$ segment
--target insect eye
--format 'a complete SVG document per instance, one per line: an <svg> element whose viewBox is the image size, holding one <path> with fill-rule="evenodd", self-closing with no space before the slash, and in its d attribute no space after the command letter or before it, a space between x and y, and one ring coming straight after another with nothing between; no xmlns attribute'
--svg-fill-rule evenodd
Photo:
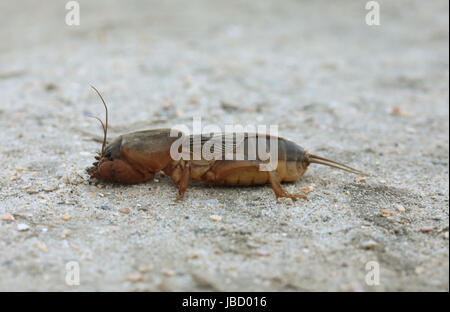
<svg viewBox="0 0 450 312"><path fill-rule="evenodd" d="M112 154L111 151L105 151L104 155L103 156L103 157L109 159L107 160L112 160L111 157Z"/></svg>

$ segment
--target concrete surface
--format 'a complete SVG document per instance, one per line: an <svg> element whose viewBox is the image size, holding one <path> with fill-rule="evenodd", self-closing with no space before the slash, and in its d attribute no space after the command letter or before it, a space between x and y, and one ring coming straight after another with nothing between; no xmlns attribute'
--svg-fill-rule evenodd
<svg viewBox="0 0 450 312"><path fill-rule="evenodd" d="M64 1L1 1L0 12L0 217L0 290L67 291L92 290L109 291L162 290L379 291L449 291L449 124L448 1L380 1L381 26L365 25L365 1L245 1L82 1L80 26L66 26ZM89 85L99 88L110 106L110 137L130 131L192 123L192 116L201 116L204 123L278 124L280 133L311 151L372 173L365 182L357 176L314 165L300 181L285 186L291 193L310 188L309 201L276 200L270 186L241 188L192 185L181 202L174 203L176 188L170 179L159 175L156 181L134 186L90 185L84 172L101 146L94 139L102 134L99 124L86 116L92 113L103 118L103 106ZM66 285L66 264L73 260L80 266L80 286ZM367 285L366 278L372 271L369 260L379 264L379 285Z"/></svg>

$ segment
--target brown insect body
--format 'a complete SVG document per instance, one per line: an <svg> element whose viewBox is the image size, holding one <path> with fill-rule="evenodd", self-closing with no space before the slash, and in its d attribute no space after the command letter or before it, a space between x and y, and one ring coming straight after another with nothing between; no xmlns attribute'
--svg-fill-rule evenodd
<svg viewBox="0 0 450 312"><path fill-rule="evenodd" d="M106 136L107 126L102 123L104 130L105 138L102 151L93 165L88 171L92 177L102 181L128 184L141 183L152 179L156 173L163 172L170 177L179 187L179 195L177 199L182 198L188 185L189 181L202 181L213 184L222 185L256 185L270 183L277 197L287 197L294 200L298 198L307 199L305 195L297 194L289 194L282 189L280 182L293 182L303 175L311 162L325 165L361 175L362 172L337 162L309 154L303 148L288 140L281 138L277 138L278 150L278 160L276 170L270 171L261 171L259 167L263 162L257 158L253 160L223 160L187 159L173 160L170 154L171 145L179 138L170 136L171 129L158 129L134 132L118 136L110 143L106 145ZM203 145L211 137L201 136L199 142ZM247 152L249 135L245 133L244 145ZM194 137L190 135L189 147L193 147ZM265 136L267 141L266 147L270 147L269 136Z"/></svg>
<svg viewBox="0 0 450 312"><path fill-rule="evenodd" d="M106 146L103 156L99 160L98 164L94 164L95 168L91 168L92 176L100 180L110 182L127 183L131 184L144 182L153 178L155 174L161 171L170 164L171 160L170 153L170 145L178 138L169 136L170 129L157 129L145 131L135 132L119 136Z"/></svg>

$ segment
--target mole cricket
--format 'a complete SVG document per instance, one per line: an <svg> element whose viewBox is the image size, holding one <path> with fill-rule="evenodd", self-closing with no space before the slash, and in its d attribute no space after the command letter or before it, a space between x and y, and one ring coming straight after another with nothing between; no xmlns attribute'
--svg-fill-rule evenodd
<svg viewBox="0 0 450 312"><path fill-rule="evenodd" d="M305 173L310 164L318 164L327 166L363 176L367 174L344 164L325 158L311 154L295 143L286 139L263 134L243 133L241 142L234 141L230 143L224 134L214 135L218 142L222 142L220 146L214 145L209 148L218 156L230 152L235 154L239 146L244 153L244 159L240 160L217 157L211 159L203 157L182 157L178 159L174 159L171 154L171 148L176 141L180 142L180 134L182 138L181 142L188 145L191 153L196 147L205 147L212 138L207 135L194 135L186 136L182 133L173 137L173 130L165 128L133 132L120 135L107 144L108 118L108 108L101 94L96 88L92 87L99 96L105 108L105 123L97 117L91 116L101 122L104 134L101 152L95 157L96 161L86 170L91 177L103 182L130 184L142 183L151 180L157 173L162 172L170 177L178 186L178 195L176 200L182 199L190 181L203 181L211 184L220 185L240 186L270 184L277 198L282 197L290 198L294 201L299 198L307 200L306 196L302 194L289 194L281 186L281 182L294 182ZM264 171L260 169L261 165L268 162L258 156L254 159L249 157L250 146L257 146L263 142L265 147L273 148L272 142L268 143L276 138L277 160L276 169Z"/></svg>

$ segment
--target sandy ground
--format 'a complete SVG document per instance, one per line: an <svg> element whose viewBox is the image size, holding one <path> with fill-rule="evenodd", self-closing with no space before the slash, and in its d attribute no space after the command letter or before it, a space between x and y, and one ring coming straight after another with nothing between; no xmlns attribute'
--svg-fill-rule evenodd
<svg viewBox="0 0 450 312"><path fill-rule="evenodd" d="M389 291L449 291L449 124L448 1L381 1L381 26L366 26L364 1L283 1L282 7L275 1L205 1L81 1L81 26L66 26L64 1L0 1L0 217L0 290L115 291L158 290ZM292 193L309 186L309 201L276 200L270 187L216 187L199 184L190 186L183 201L175 203L176 188L170 179L159 175L154 182L133 186L89 185L84 169L91 164L101 145L92 139L103 134L97 122L87 117L90 113L103 117L103 106L88 85L93 84L102 91L110 107L110 137L130 131L192 123L192 117L201 116L204 124L278 124L280 134L314 152L349 164L374 174L363 183L357 176L314 165L300 181L284 186ZM66 264L73 260L80 266L80 285L66 285ZM366 284L367 262L374 261L380 266L379 285Z"/></svg>

